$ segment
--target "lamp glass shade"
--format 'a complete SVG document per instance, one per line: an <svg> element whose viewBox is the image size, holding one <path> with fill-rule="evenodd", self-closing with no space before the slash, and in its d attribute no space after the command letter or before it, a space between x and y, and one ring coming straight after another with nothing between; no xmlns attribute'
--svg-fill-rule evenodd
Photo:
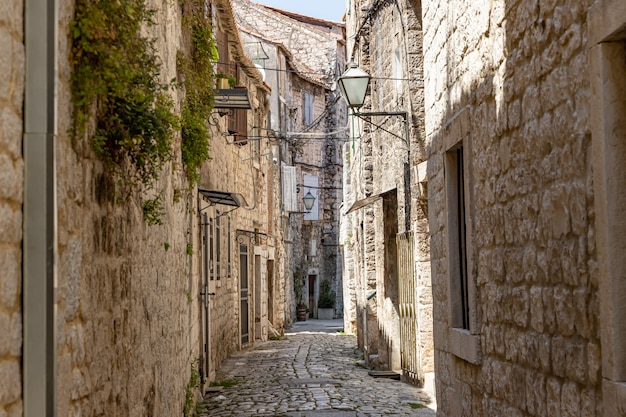
<svg viewBox="0 0 626 417"><path fill-rule="evenodd" d="M303 200L305 207L305 209L309 212L310 212L313 206L315 199L315 197L311 194L310 190L304 197Z"/></svg>
<svg viewBox="0 0 626 417"><path fill-rule="evenodd" d="M368 85L371 77L353 62L349 64L349 68L340 76L337 82L342 94L351 108L359 108L363 106Z"/></svg>

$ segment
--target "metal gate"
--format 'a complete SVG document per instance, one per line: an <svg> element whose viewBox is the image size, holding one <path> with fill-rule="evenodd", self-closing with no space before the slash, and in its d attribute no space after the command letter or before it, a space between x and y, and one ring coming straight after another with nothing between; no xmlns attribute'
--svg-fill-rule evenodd
<svg viewBox="0 0 626 417"><path fill-rule="evenodd" d="M418 346L417 330L418 332L415 280L415 264L413 232L408 232L396 235L398 255L399 303L400 329L400 342L402 379L413 384L421 384L423 380L422 371L420 367L420 352Z"/></svg>

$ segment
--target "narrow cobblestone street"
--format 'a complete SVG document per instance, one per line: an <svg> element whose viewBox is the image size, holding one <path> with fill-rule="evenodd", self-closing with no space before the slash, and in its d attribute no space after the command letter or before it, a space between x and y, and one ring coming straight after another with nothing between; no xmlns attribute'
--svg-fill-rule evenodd
<svg viewBox="0 0 626 417"><path fill-rule="evenodd" d="M232 356L217 373L217 382L227 385L220 391L207 393L201 406L204 416L240 416L331 417L374 416L434 416L436 406L433 398L422 389L397 380L371 377L363 365L362 356L357 348L356 337L339 333L343 326L342 320L310 320L295 323L292 329L282 338L257 345L254 349L239 352Z"/></svg>

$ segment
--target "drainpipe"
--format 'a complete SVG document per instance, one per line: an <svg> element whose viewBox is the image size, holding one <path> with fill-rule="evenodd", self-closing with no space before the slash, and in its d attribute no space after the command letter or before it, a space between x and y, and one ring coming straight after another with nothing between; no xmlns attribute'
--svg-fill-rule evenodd
<svg viewBox="0 0 626 417"><path fill-rule="evenodd" d="M56 362L56 316L55 299L56 277L55 261L56 249L56 197L55 164L57 39L57 0L24 0L25 76L24 123L23 151L24 161L23 254L23 387L24 417L56 416L56 394L55 390Z"/></svg>

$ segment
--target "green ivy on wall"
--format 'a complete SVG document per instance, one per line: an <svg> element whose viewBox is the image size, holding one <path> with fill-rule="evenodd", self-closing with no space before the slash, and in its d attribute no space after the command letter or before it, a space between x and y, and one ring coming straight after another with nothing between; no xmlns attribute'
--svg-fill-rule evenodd
<svg viewBox="0 0 626 417"><path fill-rule="evenodd" d="M182 142L181 146L182 160L186 168L186 173L192 185L199 181L199 170L202 164L209 159L209 151L210 133L207 126L208 117L213 108L214 94L213 90L214 80L214 63L218 61L217 49L214 41L210 16L205 13L205 0L180 0L183 16L183 36L185 52L179 51L177 58L177 67L179 78L185 91L185 100L183 105L181 121L182 129Z"/></svg>
<svg viewBox="0 0 626 417"><path fill-rule="evenodd" d="M178 118L173 111L173 102L167 91L168 86L160 83L160 66L155 52L154 41L140 35L140 28L153 24L154 11L148 9L143 0L77 0L75 6L75 17L70 27L72 42L71 56L72 72L71 85L74 108L73 131L76 140L85 136L87 124L95 123L89 137L92 148L110 170L132 190L139 184L152 188L163 165L172 159L172 135L179 125Z"/></svg>

